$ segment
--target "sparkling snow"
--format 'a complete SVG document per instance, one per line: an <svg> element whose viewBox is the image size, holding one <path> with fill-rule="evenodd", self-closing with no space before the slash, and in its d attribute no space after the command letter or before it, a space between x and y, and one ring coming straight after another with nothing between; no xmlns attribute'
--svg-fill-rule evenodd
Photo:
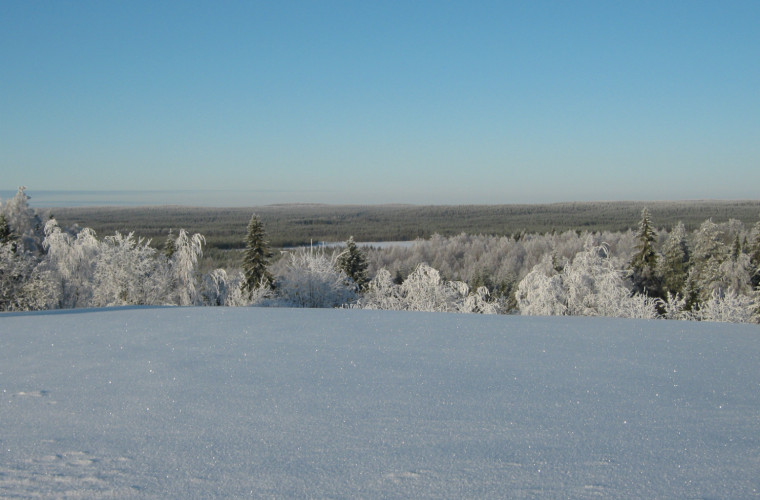
<svg viewBox="0 0 760 500"><path fill-rule="evenodd" d="M751 498L760 494L760 327L747 325L586 318L487 316L377 311L244 308L130 308L0 315L0 497L137 498L270 497L359 498Z"/></svg>

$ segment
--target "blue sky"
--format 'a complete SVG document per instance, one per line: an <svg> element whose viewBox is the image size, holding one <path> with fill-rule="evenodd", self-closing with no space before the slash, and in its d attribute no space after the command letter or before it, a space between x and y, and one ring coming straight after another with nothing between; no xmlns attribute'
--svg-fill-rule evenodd
<svg viewBox="0 0 760 500"><path fill-rule="evenodd" d="M23 184L34 190L220 190L220 205L225 203L224 191L250 193L250 204L285 202L379 203L521 203L563 201L722 198L759 198L760 178L760 2L642 1L557 2L291 1L263 2L17 1L0 1L0 189L12 189Z"/></svg>

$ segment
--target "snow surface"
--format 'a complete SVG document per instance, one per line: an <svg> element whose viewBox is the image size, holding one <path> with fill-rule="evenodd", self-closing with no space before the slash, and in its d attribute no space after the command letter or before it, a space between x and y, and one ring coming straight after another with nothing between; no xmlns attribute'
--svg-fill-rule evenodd
<svg viewBox="0 0 760 500"><path fill-rule="evenodd" d="M136 498L274 497L353 498L747 498L760 496L760 330L757 326L595 318L488 316L380 311L176 307L0 314L0 493L1 497Z"/></svg>

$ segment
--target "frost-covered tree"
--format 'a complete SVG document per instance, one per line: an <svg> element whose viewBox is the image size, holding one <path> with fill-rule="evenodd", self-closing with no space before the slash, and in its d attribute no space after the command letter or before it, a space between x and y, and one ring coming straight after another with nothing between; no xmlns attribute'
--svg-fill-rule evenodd
<svg viewBox="0 0 760 500"><path fill-rule="evenodd" d="M37 265L37 258L16 244L16 239L7 222L4 215L0 215L0 311L7 310L26 310L33 308L28 297L29 290L27 286L32 279L34 271Z"/></svg>
<svg viewBox="0 0 760 500"><path fill-rule="evenodd" d="M46 298L40 289L40 280L44 279L37 271L37 260L27 252L23 252L11 241L4 243L0 242L0 311L34 310L44 308L46 304Z"/></svg>
<svg viewBox="0 0 760 500"><path fill-rule="evenodd" d="M382 268L377 273L373 279L369 281L365 290L359 302L359 307L366 309L389 310L399 310L403 309L402 302L398 286L394 281L389 270Z"/></svg>
<svg viewBox="0 0 760 500"><path fill-rule="evenodd" d="M722 239L723 234L719 226L708 218L700 227L694 236L689 274L687 279L686 290L687 300L690 305L700 302L705 302L711 298L712 292L721 288L720 266L728 256L729 252Z"/></svg>
<svg viewBox="0 0 760 500"><path fill-rule="evenodd" d="M736 253L732 252L728 258L721 262L718 268L718 277L712 284L712 290L721 294L729 290L731 290L740 295L747 296L751 295L753 288L751 282L753 271L750 261L750 256L740 251Z"/></svg>
<svg viewBox="0 0 760 500"><path fill-rule="evenodd" d="M206 240L199 232L189 237L185 229L180 229L178 236L175 241L175 252L169 262L171 271L174 300L172 302L180 306L197 305L200 301L196 280L198 259L202 256L202 247Z"/></svg>
<svg viewBox="0 0 760 500"><path fill-rule="evenodd" d="M688 267L690 258L686 230L684 224L680 221L671 231L667 239L662 248L662 256L658 263L657 273L661 278L664 293L679 294L683 296L688 274Z"/></svg>
<svg viewBox="0 0 760 500"><path fill-rule="evenodd" d="M639 294L645 293L650 296L659 296L661 288L660 281L656 271L657 267L658 257L657 253L655 249L656 237L655 233L651 225L650 216L647 208L643 208L638 230L636 234L636 250L630 262L632 272L631 277L633 284L633 292Z"/></svg>
<svg viewBox="0 0 760 500"><path fill-rule="evenodd" d="M42 243L44 237L42 220L40 218L28 204L29 197L26 193L26 187L22 186L18 190L17 194L3 205L1 212L5 218L10 230L14 233L16 241L26 251L37 253L41 251Z"/></svg>
<svg viewBox="0 0 760 500"><path fill-rule="evenodd" d="M519 282L515 296L519 311L524 315L547 316L555 316L568 314L566 291L563 284L562 276L555 266L553 256L547 255L542 262L538 264Z"/></svg>
<svg viewBox="0 0 760 500"><path fill-rule="evenodd" d="M405 303L405 309L416 311L445 312L456 311L458 299L462 299L467 296L468 289L463 282L445 282L441 277L439 271L426 264L420 264L406 279L400 286L401 295Z"/></svg>
<svg viewBox="0 0 760 500"><path fill-rule="evenodd" d="M339 255L337 263L341 270L356 283L360 290L364 289L368 281L367 272L368 264L363 251L359 249L354 240L352 235L346 243L346 249Z"/></svg>
<svg viewBox="0 0 760 500"><path fill-rule="evenodd" d="M563 283L566 290L568 311L570 315L593 316L615 316L614 311L617 305L628 298L630 294L629 290L625 287L621 272L615 268L609 257L609 252L605 246L592 246L577 254L571 263L563 269Z"/></svg>
<svg viewBox="0 0 760 500"><path fill-rule="evenodd" d="M288 263L283 273L279 276L275 287L277 295L283 305L296 307L323 308L337 307L351 303L356 299L357 288L355 284L337 265L337 255L327 256L323 250L300 249L287 255Z"/></svg>
<svg viewBox="0 0 760 500"><path fill-rule="evenodd" d="M117 232L112 236L108 236L101 242L93 276L94 282L93 305L100 307L126 305L152 305L167 304L170 290L171 278L166 260L157 258L157 251L141 238L136 239L132 232L125 236Z"/></svg>
<svg viewBox="0 0 760 500"><path fill-rule="evenodd" d="M52 284L51 273L39 264L37 264L32 271L30 276L26 279L22 287L15 296L16 305L16 309L26 311L41 310L49 308L58 301L58 291ZM31 259L35 262L37 260Z"/></svg>
<svg viewBox="0 0 760 500"><path fill-rule="evenodd" d="M551 265L551 260L547 258L522 280L518 286L517 300L522 314L562 314L586 316L602 316L644 318L653 318L657 316L655 300L644 295L636 295L632 296L621 271L617 269L605 245L597 246L589 237L585 251L577 253L571 263L566 265L559 274Z"/></svg>
<svg viewBox="0 0 760 500"><path fill-rule="evenodd" d="M50 274L52 285L56 290L53 295L57 297L57 303L49 305L54 308L66 308L89 307L92 303L95 268L100 245L91 229L85 228L75 235L70 234L61 230L55 219L50 219L45 226L45 237L43 244L46 254L42 264Z"/></svg>
<svg viewBox="0 0 760 500"><path fill-rule="evenodd" d="M268 269L269 262L271 257L263 224L257 215L253 214L249 222L247 229L246 246L243 258L243 262L242 266L245 277L244 287L248 294L252 294L255 289L263 287L272 287L274 280Z"/></svg>

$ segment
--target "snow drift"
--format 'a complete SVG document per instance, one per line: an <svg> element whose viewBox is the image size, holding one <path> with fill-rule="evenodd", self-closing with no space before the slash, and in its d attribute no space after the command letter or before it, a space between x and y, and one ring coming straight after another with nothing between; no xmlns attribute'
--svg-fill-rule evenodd
<svg viewBox="0 0 760 500"><path fill-rule="evenodd" d="M760 330L757 326L595 318L488 316L356 310L301 310L254 308L180 308L174 307L1 314L0 325L0 489L6 497L149 498L266 497L368 498L693 497L748 498L760 494L760 435L756 432L760 414Z"/></svg>

